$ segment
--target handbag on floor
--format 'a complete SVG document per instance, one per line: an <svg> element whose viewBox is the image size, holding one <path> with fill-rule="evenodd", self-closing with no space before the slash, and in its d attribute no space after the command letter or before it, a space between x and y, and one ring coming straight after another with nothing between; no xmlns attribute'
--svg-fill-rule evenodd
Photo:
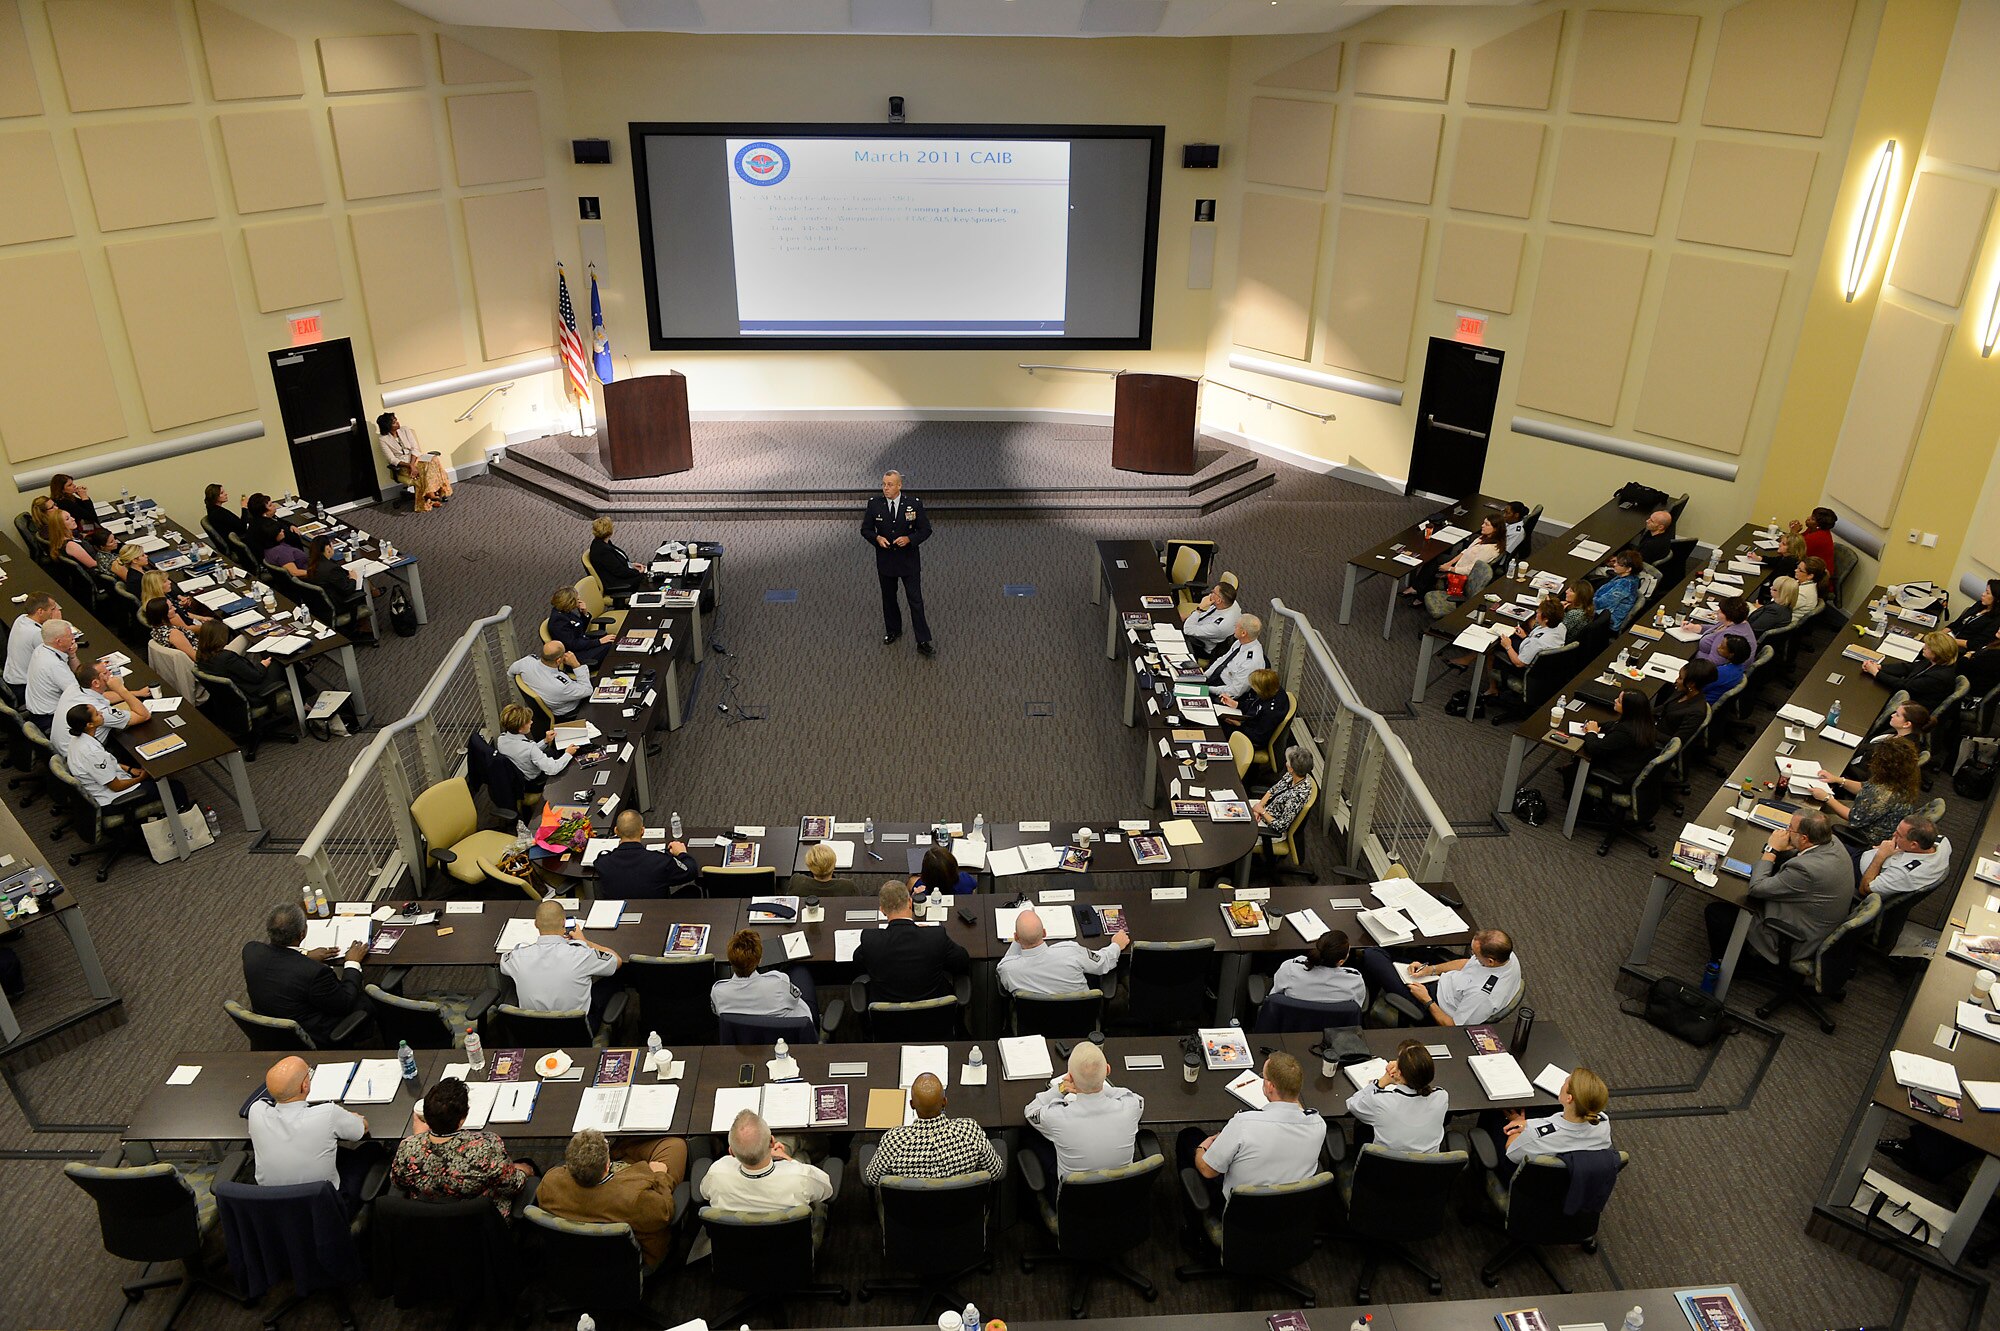
<svg viewBox="0 0 2000 1331"><path fill-rule="evenodd" d="M175 861L178 856L166 818L162 816L147 820L141 827L151 857L155 863L166 864ZM203 812L199 807L179 811L178 817L191 850L206 848L214 843L214 838L210 835Z"/></svg>
<svg viewBox="0 0 2000 1331"><path fill-rule="evenodd" d="M1661 977L1653 981L1638 1012L1652 1025L1697 1047L1706 1047L1726 1032L1726 1014L1723 1005L1712 995L1675 977Z"/></svg>

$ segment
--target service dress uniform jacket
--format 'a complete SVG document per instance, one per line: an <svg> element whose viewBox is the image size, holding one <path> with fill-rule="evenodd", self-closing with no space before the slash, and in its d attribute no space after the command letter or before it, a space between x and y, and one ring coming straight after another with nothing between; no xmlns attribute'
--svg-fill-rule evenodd
<svg viewBox="0 0 2000 1331"><path fill-rule="evenodd" d="M885 636L893 638L902 632L902 615L897 599L897 583L901 582L918 644L931 641L921 590L921 546L933 532L922 499L901 492L894 501L879 493L869 499L860 529L862 537L874 551L883 605ZM900 547L894 543L905 536L910 542ZM877 540L884 537L890 543L884 547Z"/></svg>

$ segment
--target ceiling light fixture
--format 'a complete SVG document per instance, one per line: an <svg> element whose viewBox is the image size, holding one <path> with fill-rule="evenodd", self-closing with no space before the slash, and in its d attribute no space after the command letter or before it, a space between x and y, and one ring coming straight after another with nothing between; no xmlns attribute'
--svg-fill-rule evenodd
<svg viewBox="0 0 2000 1331"><path fill-rule="evenodd" d="M1844 290L1846 301L1852 302L1863 285L1875 241L1880 231L1880 224L1893 175L1897 142L1892 138L1883 145L1863 203L1849 259Z"/></svg>

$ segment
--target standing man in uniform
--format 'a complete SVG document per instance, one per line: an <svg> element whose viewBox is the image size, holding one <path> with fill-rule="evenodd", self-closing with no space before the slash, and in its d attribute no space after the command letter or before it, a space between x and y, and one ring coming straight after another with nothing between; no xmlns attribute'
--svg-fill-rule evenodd
<svg viewBox="0 0 2000 1331"><path fill-rule="evenodd" d="M613 990L608 986L595 986L594 980L612 975L623 963L619 954L568 929L564 908L557 901L545 900L538 905L534 916L538 938L507 953L499 964L502 974L513 981L520 1007L540 1011L568 1011L587 1008L592 1029L597 1027Z"/></svg>
<svg viewBox="0 0 2000 1331"><path fill-rule="evenodd" d="M922 599L920 545L930 537L932 528L920 498L902 496L902 475L892 468L882 477L882 496L870 498L861 528L862 537L874 547L884 613L884 645L894 644L902 635L902 617L897 598L897 584L900 579L908 602L919 653L927 657L935 653Z"/></svg>

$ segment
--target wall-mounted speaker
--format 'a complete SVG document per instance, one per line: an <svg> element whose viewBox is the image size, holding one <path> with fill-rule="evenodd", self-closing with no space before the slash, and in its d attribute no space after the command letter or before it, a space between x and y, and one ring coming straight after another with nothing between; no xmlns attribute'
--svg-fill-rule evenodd
<svg viewBox="0 0 2000 1331"><path fill-rule="evenodd" d="M572 142L573 159L576 164L608 164L612 161L610 140L602 139L579 139Z"/></svg>
<svg viewBox="0 0 2000 1331"><path fill-rule="evenodd" d="M1213 144L1185 144L1182 148L1182 168L1187 169L1213 169L1219 167L1220 146Z"/></svg>

